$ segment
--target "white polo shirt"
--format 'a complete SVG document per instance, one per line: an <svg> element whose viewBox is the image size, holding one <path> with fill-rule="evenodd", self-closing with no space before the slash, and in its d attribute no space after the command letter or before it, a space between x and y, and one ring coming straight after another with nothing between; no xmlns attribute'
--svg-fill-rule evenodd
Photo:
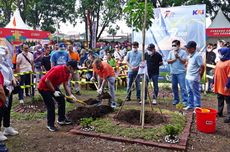
<svg viewBox="0 0 230 152"><path fill-rule="evenodd" d="M23 52L17 55L17 59L16 62L18 66L19 64L19 72L25 72L32 71L32 66L30 63L34 63L32 62L34 62L34 58L32 53L28 52L28 53ZM23 55L24 54L30 61L31 62L29 63L26 59Z"/></svg>

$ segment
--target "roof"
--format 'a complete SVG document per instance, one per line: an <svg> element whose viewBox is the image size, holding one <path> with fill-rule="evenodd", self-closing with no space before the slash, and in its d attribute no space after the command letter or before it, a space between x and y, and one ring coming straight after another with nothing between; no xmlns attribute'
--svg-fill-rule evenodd
<svg viewBox="0 0 230 152"><path fill-rule="evenodd" d="M221 9L220 8L216 16L211 24L208 28L230 28L230 23L224 15Z"/></svg>
<svg viewBox="0 0 230 152"><path fill-rule="evenodd" d="M27 30L33 29L30 27L26 24L24 22L21 17L20 13L18 9L16 9L13 15L10 20L10 21L6 26L5 28L22 29Z"/></svg>

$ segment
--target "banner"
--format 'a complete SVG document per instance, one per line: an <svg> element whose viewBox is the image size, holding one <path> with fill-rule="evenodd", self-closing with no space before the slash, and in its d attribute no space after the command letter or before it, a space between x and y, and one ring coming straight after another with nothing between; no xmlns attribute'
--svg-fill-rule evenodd
<svg viewBox="0 0 230 152"><path fill-rule="evenodd" d="M96 48L96 32L97 22L95 21L93 22L92 31L92 46L90 47L95 48Z"/></svg>
<svg viewBox="0 0 230 152"><path fill-rule="evenodd" d="M51 37L52 37L50 32L45 31L29 30L16 29L4 28L0 28L0 38L5 38L12 44L20 44L28 39L51 39Z"/></svg>
<svg viewBox="0 0 230 152"><path fill-rule="evenodd" d="M171 45L173 40L181 40L181 47L183 47L187 42L192 40L196 42L199 50L204 50L206 43L206 32L205 34L206 28L206 5L192 5L190 6L185 6L165 8L156 8L154 11L154 18L152 26L150 28L146 33L146 39L145 44L146 46L151 43L154 43L156 46L156 48L163 56L164 61L166 61L168 53L172 49ZM142 41L142 32L133 32L133 41L138 41L141 45Z"/></svg>
<svg viewBox="0 0 230 152"><path fill-rule="evenodd" d="M210 37L230 37L230 28L208 28L207 30L206 28L207 36Z"/></svg>

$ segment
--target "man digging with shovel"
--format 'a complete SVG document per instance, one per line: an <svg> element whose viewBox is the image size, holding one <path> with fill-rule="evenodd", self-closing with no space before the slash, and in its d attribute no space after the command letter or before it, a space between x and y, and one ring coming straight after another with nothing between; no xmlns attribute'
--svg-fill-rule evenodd
<svg viewBox="0 0 230 152"><path fill-rule="evenodd" d="M68 85L68 81L71 77L71 76L77 68L77 62L75 61L68 61L66 65L62 65L56 66L51 69L42 77L38 86L38 90L41 95L42 96L44 101L47 108L47 126L48 130L53 132L58 130L57 129L54 124L55 120L55 101L57 102L58 106L58 119L57 123L60 125L67 125L71 124L71 121L67 120L65 116L65 99L59 88L59 85L63 84L66 93L70 95L69 98L73 99L73 102L77 100L73 94L72 96L71 90Z"/></svg>
<svg viewBox="0 0 230 152"><path fill-rule="evenodd" d="M116 108L115 95L115 86L114 88L115 82L115 73L113 68L106 62L102 61L99 59L95 59L93 63L93 75L91 79L91 81L95 81L95 75L96 73L99 77L99 81L98 79L99 84L97 90L98 93L101 94L103 92L106 81L108 81L109 91L110 91L111 101L110 105L112 108Z"/></svg>

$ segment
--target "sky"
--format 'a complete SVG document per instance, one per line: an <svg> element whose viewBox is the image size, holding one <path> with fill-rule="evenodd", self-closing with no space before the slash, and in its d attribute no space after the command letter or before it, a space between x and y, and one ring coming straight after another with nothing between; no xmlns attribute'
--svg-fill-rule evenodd
<svg viewBox="0 0 230 152"><path fill-rule="evenodd" d="M61 23L60 26L59 32L66 34L73 35L73 34L77 34L84 33L85 29L84 23L80 23L80 19L75 27L74 27L69 23ZM120 29L117 34L117 35L122 34L132 33L131 32L131 28L130 28L126 25L125 21L120 20L122 21L117 21L117 23L120 27ZM211 22L210 18L206 18L206 27L208 27L211 23ZM103 36L107 36L108 34L109 33L105 32L101 35Z"/></svg>

